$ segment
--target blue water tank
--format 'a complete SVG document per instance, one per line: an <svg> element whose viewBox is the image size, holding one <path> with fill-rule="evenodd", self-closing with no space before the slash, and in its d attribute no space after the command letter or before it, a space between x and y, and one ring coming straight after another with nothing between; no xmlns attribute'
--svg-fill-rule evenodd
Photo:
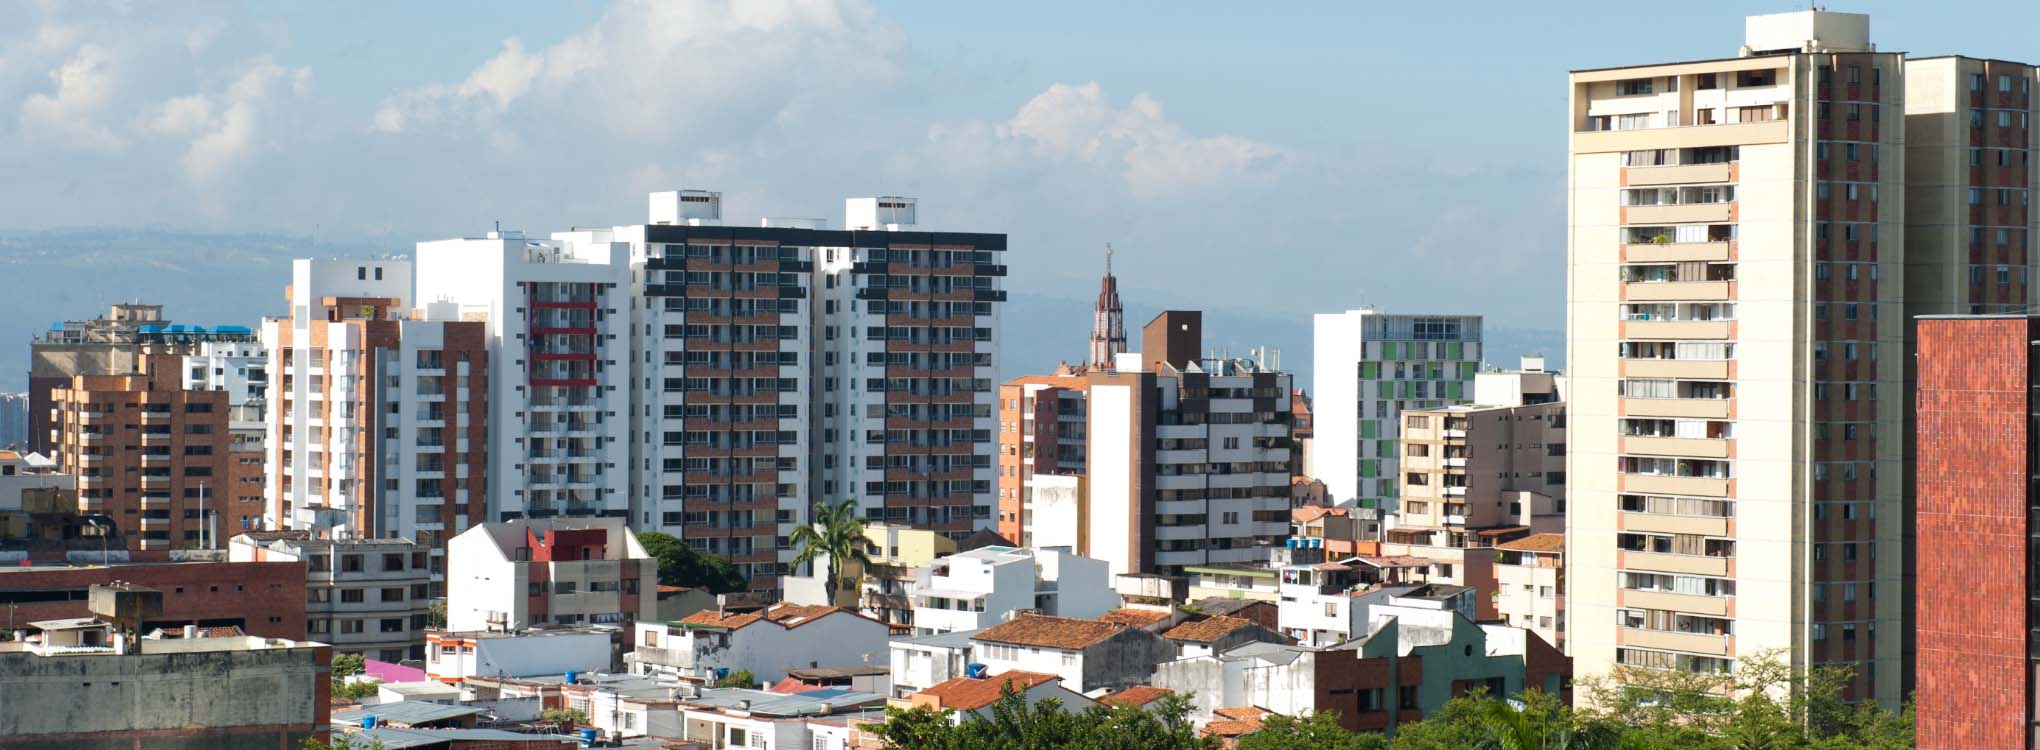
<svg viewBox="0 0 2040 750"><path fill-rule="evenodd" d="M594 728L582 728L579 732L581 745L585 747L592 746L595 741L598 731Z"/></svg>
<svg viewBox="0 0 2040 750"><path fill-rule="evenodd" d="M984 679L987 675L987 666L981 663L971 663L966 665L966 677L973 679Z"/></svg>
<svg viewBox="0 0 2040 750"><path fill-rule="evenodd" d="M727 677L730 671L728 667L719 667L714 669L714 673L719 681L720 680Z"/></svg>
<svg viewBox="0 0 2040 750"><path fill-rule="evenodd" d="M375 729L377 722L377 717L371 714L364 716L361 722L361 726L365 729Z"/></svg>
<svg viewBox="0 0 2040 750"><path fill-rule="evenodd" d="M576 684L577 682L578 672L570 670L564 673L564 680L566 684Z"/></svg>

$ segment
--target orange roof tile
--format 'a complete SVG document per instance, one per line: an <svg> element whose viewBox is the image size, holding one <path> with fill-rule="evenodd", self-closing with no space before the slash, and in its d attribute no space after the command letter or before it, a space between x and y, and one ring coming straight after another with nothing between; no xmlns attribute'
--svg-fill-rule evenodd
<svg viewBox="0 0 2040 750"><path fill-rule="evenodd" d="M1174 694L1171 690L1144 685L1137 685L1117 693L1100 698L1100 702L1110 705L1138 707L1146 705L1167 695Z"/></svg>
<svg viewBox="0 0 2040 750"><path fill-rule="evenodd" d="M1205 643L1213 642L1242 628L1253 626L1255 624L1245 619L1222 616L1217 616L1202 620L1184 623L1161 634L1165 639Z"/></svg>
<svg viewBox="0 0 2040 750"><path fill-rule="evenodd" d="M1029 614L1018 616L1009 621L981 631L972 639L983 641L1069 650L1079 650L1103 641L1128 627L1119 623L1091 620Z"/></svg>
<svg viewBox="0 0 2040 750"><path fill-rule="evenodd" d="M848 611L837 607L817 605L798 605L781 603L761 612L750 612L725 615L717 610L702 610L679 620L681 624L721 627L735 630L763 620L778 624L790 629L816 620L828 614Z"/></svg>
<svg viewBox="0 0 2040 750"><path fill-rule="evenodd" d="M1563 552L1565 544L1565 535L1561 533L1540 533L1496 545L1496 549L1544 553Z"/></svg>
<svg viewBox="0 0 2040 750"><path fill-rule="evenodd" d="M1015 670L987 678L957 677L927 688L915 695L932 697L941 709L974 710L988 706L1000 699L1006 686L1010 684L1015 692L1022 692L1059 678L1053 675Z"/></svg>
<svg viewBox="0 0 2040 750"><path fill-rule="evenodd" d="M1134 627L1146 627L1165 620L1172 616L1169 612L1153 610L1130 608L1121 608L1106 613L1096 618L1102 621L1116 623Z"/></svg>
<svg viewBox="0 0 2040 750"><path fill-rule="evenodd" d="M1201 732L1206 736L1235 737L1259 731L1262 727L1262 720L1269 712L1263 709L1250 707L1219 708L1214 710L1214 719L1206 724Z"/></svg>

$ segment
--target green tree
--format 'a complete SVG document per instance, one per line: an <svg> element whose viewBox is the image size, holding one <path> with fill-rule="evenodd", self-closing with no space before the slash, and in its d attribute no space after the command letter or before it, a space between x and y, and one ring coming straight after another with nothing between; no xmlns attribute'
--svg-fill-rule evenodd
<svg viewBox="0 0 2040 750"><path fill-rule="evenodd" d="M1066 711L1060 701L1050 698L1029 706L1020 695L1008 688L988 711L975 714L959 722L952 722L953 712L917 707L907 710L892 708L878 733L887 748L895 750L1214 750L1219 746L1215 738L1200 738L1188 718L1189 703L1181 697L1169 696L1146 708L1092 705L1079 712Z"/></svg>
<svg viewBox="0 0 2040 750"><path fill-rule="evenodd" d="M837 592L843 585L855 583L842 578L841 572L845 562L854 561L867 566L872 563L866 549L868 542L864 534L864 522L857 516L855 500L846 500L836 505L820 504L811 509L812 517L810 524L795 529L789 540L800 549L793 561L795 566L811 563L826 555L827 561L824 583L826 603L835 605Z"/></svg>
<svg viewBox="0 0 2040 750"><path fill-rule="evenodd" d="M719 556L695 551L678 538L665 532L638 532L638 539L649 555L658 561L659 582L664 585L703 588L717 594L746 590L748 582L731 563Z"/></svg>
<svg viewBox="0 0 2040 750"><path fill-rule="evenodd" d="M728 674L716 682L715 687L722 688L751 688L755 689L758 685L758 679L752 671L747 669L738 669Z"/></svg>
<svg viewBox="0 0 2040 750"><path fill-rule="evenodd" d="M330 674L336 679L343 679L363 673L365 669L365 657L358 653L346 653L333 656L330 666Z"/></svg>
<svg viewBox="0 0 2040 750"><path fill-rule="evenodd" d="M1319 711L1300 718L1277 715L1264 717L1262 730L1240 737L1238 750L1380 750L1386 746L1383 737L1379 734L1350 732L1340 725L1337 712L1332 711Z"/></svg>
<svg viewBox="0 0 2040 750"><path fill-rule="evenodd" d="M554 708L543 709L540 717L542 721L568 724L573 727L587 724L587 717L584 712L577 710L565 710Z"/></svg>
<svg viewBox="0 0 2040 750"><path fill-rule="evenodd" d="M384 750L385 745L378 739L364 741L351 734L333 734L330 742L321 742L316 737L306 738L300 746L305 750Z"/></svg>

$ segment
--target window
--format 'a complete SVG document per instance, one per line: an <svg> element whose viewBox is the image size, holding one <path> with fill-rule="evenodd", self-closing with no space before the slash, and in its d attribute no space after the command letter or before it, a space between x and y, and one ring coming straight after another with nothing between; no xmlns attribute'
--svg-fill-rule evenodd
<svg viewBox="0 0 2040 750"><path fill-rule="evenodd" d="M1617 96L1635 96L1652 94L1654 79L1647 78L1622 80L1617 82Z"/></svg>
<svg viewBox="0 0 2040 750"><path fill-rule="evenodd" d="M361 603L365 601L364 590L360 589L344 589L340 591L340 601L343 603Z"/></svg>

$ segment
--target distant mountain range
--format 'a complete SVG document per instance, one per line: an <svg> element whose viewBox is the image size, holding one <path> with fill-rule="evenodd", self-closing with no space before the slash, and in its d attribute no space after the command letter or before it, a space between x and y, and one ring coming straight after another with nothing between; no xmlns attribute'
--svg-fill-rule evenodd
<svg viewBox="0 0 2040 750"><path fill-rule="evenodd" d="M301 257L365 257L410 253L408 241L330 240L267 234L204 234L155 229L82 228L38 231L0 231L0 325L0 391L25 389L29 341L56 321L96 317L117 301L159 302L175 323L256 325L262 316L284 314L283 287L288 284L290 260ZM1085 357L1093 305L1087 290L1012 289L1003 316L1002 379L1052 370L1059 362ZM1142 290L1124 289L1129 333L1137 346L1139 328L1168 304L1205 310L1205 348L1244 357L1252 347L1267 346L1306 388L1310 380L1311 321L1308 315L1290 316L1254 310L1214 307L1185 299L1145 304ZM1485 330L1489 362L1513 367L1521 354L1546 353L1552 367L1563 367L1563 333L1557 330L1498 327L1491 320Z"/></svg>

